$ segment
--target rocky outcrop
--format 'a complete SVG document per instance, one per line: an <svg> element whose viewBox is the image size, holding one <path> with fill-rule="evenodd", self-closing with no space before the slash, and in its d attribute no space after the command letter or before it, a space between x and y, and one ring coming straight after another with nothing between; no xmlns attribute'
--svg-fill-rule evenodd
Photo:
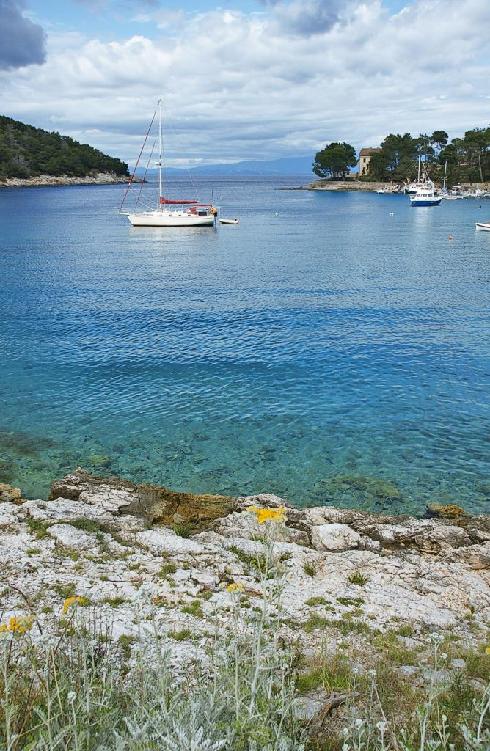
<svg viewBox="0 0 490 751"><path fill-rule="evenodd" d="M417 633L449 627L469 639L490 623L490 518L466 516L452 520L381 516L364 512L323 507L286 510L287 522L275 524L272 560L270 543L251 508L277 508L284 503L277 496L265 495L235 499L218 496L178 493L152 485L138 485L115 478L99 478L79 470L54 484L49 501L19 500L15 491L1 485L0 534L1 605L4 616L30 609L42 622L43 614L61 609L64 597L79 595L112 620L115 635L140 636L150 628L162 633L186 630L203 643L218 629L236 628L231 582L239 588L251 608L258 607L268 579L276 575L280 582L278 601L274 605L280 613L284 638L294 640L302 632L304 643L313 645L326 636L356 639L406 623ZM264 560L273 568L264 573Z"/></svg>
<svg viewBox="0 0 490 751"><path fill-rule="evenodd" d="M151 523L170 526L179 525L187 532L196 532L206 527L213 521L226 515L237 507L237 503L234 499L219 495L180 493L161 486L146 484L137 484L114 477L108 478L96 477L79 468L75 473L53 483L49 500L61 498L74 500L103 509L112 514L128 513L144 517Z"/></svg>
<svg viewBox="0 0 490 751"><path fill-rule="evenodd" d="M128 183L130 177L111 173L97 173L97 174L80 177L64 175L57 176L51 175L40 175L36 177L26 178L6 178L0 181L0 187L34 187L55 186L78 185L90 185L119 184ZM134 182L141 182L135 178Z"/></svg>

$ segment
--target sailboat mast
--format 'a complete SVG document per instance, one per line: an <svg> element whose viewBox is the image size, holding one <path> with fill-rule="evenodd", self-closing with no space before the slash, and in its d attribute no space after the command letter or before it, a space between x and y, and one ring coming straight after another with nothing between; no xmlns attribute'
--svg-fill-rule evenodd
<svg viewBox="0 0 490 751"><path fill-rule="evenodd" d="M445 162L444 179L444 192L446 191L447 173L447 159Z"/></svg>
<svg viewBox="0 0 490 751"><path fill-rule="evenodd" d="M159 206L163 195L162 188L162 165L163 153L162 130L162 100L160 99L158 100L159 108Z"/></svg>

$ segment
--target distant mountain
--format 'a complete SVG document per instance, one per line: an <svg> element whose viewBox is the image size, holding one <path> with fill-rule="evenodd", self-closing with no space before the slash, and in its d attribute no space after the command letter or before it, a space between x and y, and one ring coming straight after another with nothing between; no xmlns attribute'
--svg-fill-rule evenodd
<svg viewBox="0 0 490 751"><path fill-rule="evenodd" d="M0 179L9 177L24 178L36 177L40 175L85 177L95 173L113 173L117 175L128 175L128 165L120 160L106 155L100 151L86 144L81 144L67 136L63 136L56 132L49 132L4 116L0 116Z"/></svg>
<svg viewBox="0 0 490 751"><path fill-rule="evenodd" d="M185 174L189 172L196 175L209 176L291 176L310 176L312 172L312 155L307 156L285 157L272 160L262 161L258 160L242 161L230 164L213 164L187 168L178 168L166 167L165 172L169 175ZM141 174L143 170L137 169L137 175ZM151 169L152 174L156 171Z"/></svg>

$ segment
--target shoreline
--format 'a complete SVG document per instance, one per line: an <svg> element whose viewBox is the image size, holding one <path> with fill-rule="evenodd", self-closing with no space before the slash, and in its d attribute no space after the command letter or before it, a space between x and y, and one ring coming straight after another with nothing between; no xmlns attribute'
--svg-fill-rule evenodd
<svg viewBox="0 0 490 751"><path fill-rule="evenodd" d="M58 176L46 175L41 175L29 178L7 178L4 180L0 180L0 188L48 187L56 187L82 185L99 185L122 184L127 184L130 180L129 176L117 175L110 173L96 173L98 174L81 177L62 175ZM136 177L133 182L141 182Z"/></svg>
<svg viewBox="0 0 490 751"><path fill-rule="evenodd" d="M336 181L319 179L303 186L286 188L288 190L328 191L354 191L375 192L382 189L387 194L400 195L404 195L403 191L398 183L376 182L371 182L355 180ZM490 183L462 183L460 187L464 190L474 190L478 189L487 192L490 190Z"/></svg>
<svg viewBox="0 0 490 751"><path fill-rule="evenodd" d="M0 483L0 554L3 571L2 630L29 634L34 648L41 653L64 625L71 630L95 622L110 649L121 653L129 670L137 655L152 654L157 634L159 647L165 649L173 677L188 676L192 666L206 670L211 658L229 645L230 635L242 634L241 649L260 635L264 648L293 666L295 716L306 723L311 738L320 719L332 734L352 716L363 716L369 706L370 676L377 673L389 702L395 685L397 697L410 698L416 686L421 706L436 685L441 694L461 678L475 689L475 698L484 692L489 668L488 628L490 621L490 515L470 516L455 507L445 508L446 517L420 519L328 507L293 508L277 496L268 494L240 497L179 493L157 485L140 485L114 477L97 477L80 468L53 484L48 500L25 500L20 490ZM441 662L433 669L435 644L441 647ZM332 702L337 686L342 688L341 701ZM392 721L399 723L400 707ZM327 671L332 683L322 680ZM237 655L238 642L231 645Z"/></svg>

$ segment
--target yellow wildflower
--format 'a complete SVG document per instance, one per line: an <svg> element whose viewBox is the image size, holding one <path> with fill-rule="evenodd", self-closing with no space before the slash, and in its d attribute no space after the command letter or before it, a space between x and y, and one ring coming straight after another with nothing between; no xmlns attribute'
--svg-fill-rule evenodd
<svg viewBox="0 0 490 751"><path fill-rule="evenodd" d="M485 650L485 654L490 655L490 646L487 646Z"/></svg>
<svg viewBox="0 0 490 751"><path fill-rule="evenodd" d="M243 584L238 582L234 582L227 585L226 590L231 593L242 592L245 588Z"/></svg>
<svg viewBox="0 0 490 751"><path fill-rule="evenodd" d="M6 624L0 624L0 632L3 633L8 632L20 634L24 634L32 628L34 621L33 617L21 616L11 616Z"/></svg>
<svg viewBox="0 0 490 751"><path fill-rule="evenodd" d="M88 598L81 596L71 596L66 598L63 604L62 612L64 616L71 607L78 605L84 606L88 604Z"/></svg>
<svg viewBox="0 0 490 751"><path fill-rule="evenodd" d="M275 522L283 522L287 519L285 506L281 506L277 508L262 508L254 506L248 507L248 511L255 514L259 524L262 524L268 521Z"/></svg>

